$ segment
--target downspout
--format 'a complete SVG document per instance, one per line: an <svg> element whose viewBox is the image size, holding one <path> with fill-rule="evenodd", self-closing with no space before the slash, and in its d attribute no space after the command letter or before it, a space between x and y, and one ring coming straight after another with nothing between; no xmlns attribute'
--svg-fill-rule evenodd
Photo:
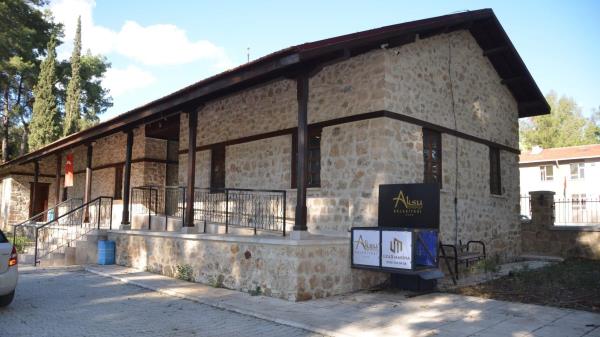
<svg viewBox="0 0 600 337"><path fill-rule="evenodd" d="M458 141L458 137L455 136L455 175L454 198L454 209L455 231L454 244L457 245L459 244L458 233L458 195L459 163L459 153L458 155L459 148ZM449 37L448 42L448 73L450 88L451 102L451 106L453 115L454 123L454 130L458 131L456 111L455 110L455 103L453 87L451 67L452 57L452 44L451 37Z"/></svg>

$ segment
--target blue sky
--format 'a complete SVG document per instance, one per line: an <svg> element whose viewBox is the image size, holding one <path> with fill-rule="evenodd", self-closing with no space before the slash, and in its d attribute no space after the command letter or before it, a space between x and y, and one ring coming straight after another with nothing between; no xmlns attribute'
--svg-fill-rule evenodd
<svg viewBox="0 0 600 337"><path fill-rule="evenodd" d="M69 56L76 17L82 14L83 28L83 47L106 56L113 66L105 82L113 93L114 105L101 119L110 118L233 66L246 62L248 46L251 60L292 45L382 26L466 10L492 8L522 57L543 93L554 90L560 94L574 97L586 115L600 106L600 1L349 1L206 1L98 0L55 0L50 4L57 21L64 22L66 29L66 43L59 51L59 56Z"/></svg>

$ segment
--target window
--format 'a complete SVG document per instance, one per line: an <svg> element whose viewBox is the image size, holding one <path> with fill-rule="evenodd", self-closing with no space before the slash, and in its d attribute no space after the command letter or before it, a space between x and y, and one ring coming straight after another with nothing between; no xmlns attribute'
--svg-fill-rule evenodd
<svg viewBox="0 0 600 337"><path fill-rule="evenodd" d="M570 165L571 179L574 180L580 179L584 179L585 163L572 163Z"/></svg>
<svg viewBox="0 0 600 337"><path fill-rule="evenodd" d="M441 189L442 185L442 156L441 135L439 132L428 129L423 129L423 146L424 168L424 183L438 183Z"/></svg>
<svg viewBox="0 0 600 337"><path fill-rule="evenodd" d="M225 146L223 145L212 147L211 152L211 166L210 185L211 189L225 189Z"/></svg>
<svg viewBox="0 0 600 337"><path fill-rule="evenodd" d="M572 209L575 210L585 210L586 208L586 194L572 194L571 198L572 200Z"/></svg>
<svg viewBox="0 0 600 337"><path fill-rule="evenodd" d="M307 149L307 187L320 187L321 151L320 151L322 128L311 128L308 130ZM291 171L292 175L291 179L292 181L291 187L296 189L297 185L296 181L297 157L297 133L294 133L292 140L292 167Z"/></svg>
<svg viewBox="0 0 600 337"><path fill-rule="evenodd" d="M489 150L490 177L490 194L500 195L502 194L501 187L501 174L500 155L500 151L498 148L490 147Z"/></svg>
<svg viewBox="0 0 600 337"><path fill-rule="evenodd" d="M68 189L67 187L63 187L63 189L62 200L60 201L64 201L63 202L68 200Z"/></svg>
<svg viewBox="0 0 600 337"><path fill-rule="evenodd" d="M123 195L123 166L118 164L115 168L115 172L114 191L114 199L117 200L121 200Z"/></svg>
<svg viewBox="0 0 600 337"><path fill-rule="evenodd" d="M543 165L545 166L540 166L541 181L552 181L553 179L553 166L551 165Z"/></svg>

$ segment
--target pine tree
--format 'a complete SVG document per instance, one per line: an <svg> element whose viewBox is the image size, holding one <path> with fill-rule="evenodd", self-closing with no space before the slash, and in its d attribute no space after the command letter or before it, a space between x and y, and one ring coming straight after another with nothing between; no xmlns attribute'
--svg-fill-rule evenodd
<svg viewBox="0 0 600 337"><path fill-rule="evenodd" d="M35 150L58 139L60 135L60 114L57 105L56 95L55 93L56 89L55 85L57 81L56 70L56 36L53 35L48 43L46 59L42 62L38 81L34 88L34 98L35 98L30 126L29 146L31 150Z"/></svg>
<svg viewBox="0 0 600 337"><path fill-rule="evenodd" d="M67 87L67 96L65 104L65 115L63 133L63 137L79 131L80 127L80 108L81 86L80 61L81 55L81 16L78 19L77 27L72 55L70 60L71 66L71 77Z"/></svg>

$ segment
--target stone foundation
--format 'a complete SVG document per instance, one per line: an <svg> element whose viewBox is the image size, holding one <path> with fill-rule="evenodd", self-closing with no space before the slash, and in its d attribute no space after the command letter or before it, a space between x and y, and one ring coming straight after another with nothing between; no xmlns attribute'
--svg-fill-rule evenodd
<svg viewBox="0 0 600 337"><path fill-rule="evenodd" d="M287 238L270 238L258 236L243 236L131 231L109 231L109 239L116 241L116 264L147 270L173 277L177 277L177 266L191 268L193 281L220 287L261 294L293 301L300 301L335 295L372 287L382 283L388 278L388 274L350 269L350 247L348 239L324 238L294 241Z"/></svg>

